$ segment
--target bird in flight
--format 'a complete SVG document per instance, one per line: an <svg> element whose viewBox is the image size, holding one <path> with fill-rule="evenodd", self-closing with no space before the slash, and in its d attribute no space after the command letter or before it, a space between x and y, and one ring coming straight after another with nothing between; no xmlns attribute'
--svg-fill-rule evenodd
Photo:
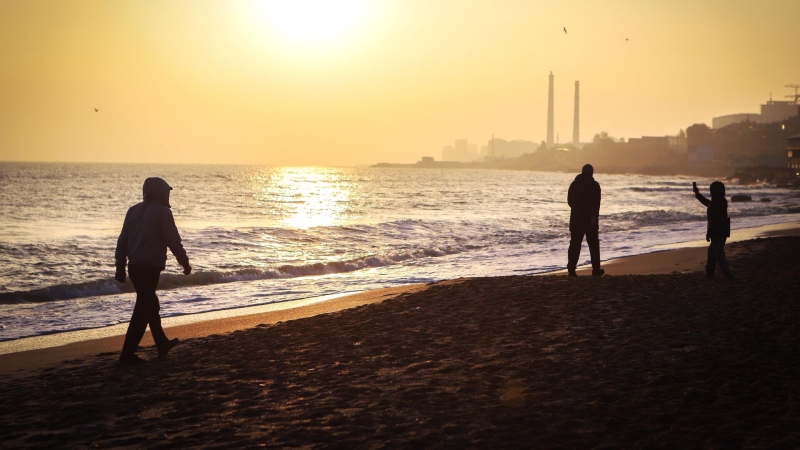
<svg viewBox="0 0 800 450"><path fill-rule="evenodd" d="M99 109L98 108L94 108L95 112L99 112Z"/></svg>
<svg viewBox="0 0 800 450"><path fill-rule="evenodd" d="M567 31L567 30L564 26L563 29L566 35Z"/></svg>

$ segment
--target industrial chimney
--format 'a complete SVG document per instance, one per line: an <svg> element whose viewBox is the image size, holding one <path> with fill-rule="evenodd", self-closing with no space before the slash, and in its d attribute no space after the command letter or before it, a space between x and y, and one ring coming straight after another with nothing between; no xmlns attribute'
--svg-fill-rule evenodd
<svg viewBox="0 0 800 450"><path fill-rule="evenodd" d="M551 71L550 73L549 78L548 112L547 123L547 147L553 147L554 129L554 77Z"/></svg>
<svg viewBox="0 0 800 450"><path fill-rule="evenodd" d="M574 111L573 134L573 145L579 145L579 81L575 81Z"/></svg>

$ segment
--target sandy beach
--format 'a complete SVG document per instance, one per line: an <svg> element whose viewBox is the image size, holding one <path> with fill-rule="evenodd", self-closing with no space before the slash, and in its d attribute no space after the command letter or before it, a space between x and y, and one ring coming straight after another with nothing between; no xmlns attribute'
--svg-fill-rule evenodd
<svg viewBox="0 0 800 450"><path fill-rule="evenodd" d="M360 294L292 310L237 317L170 328L167 333L186 340L166 358L158 359L149 340L142 354L152 361L140 367L120 367L116 362L121 339L114 337L0 356L5 377L0 384L0 444L4 447L66 447L229 448L233 447L384 448L432 447L595 448L798 448L800 415L794 403L800 394L796 381L800 371L800 308L795 301L799 287L800 237L784 236L730 243L726 248L738 280L707 279L701 272L706 250L701 247L652 253L607 264L608 277L527 276L463 279Z"/></svg>

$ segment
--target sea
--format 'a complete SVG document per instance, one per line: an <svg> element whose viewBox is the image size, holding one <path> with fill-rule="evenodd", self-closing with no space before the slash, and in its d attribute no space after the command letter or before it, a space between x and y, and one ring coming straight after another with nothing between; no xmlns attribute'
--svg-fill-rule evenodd
<svg viewBox="0 0 800 450"><path fill-rule="evenodd" d="M171 254L160 280L161 316L176 316L462 277L538 274L565 268L569 237L567 189L575 174L526 171L446 169L398 169L359 167L283 167L219 165L159 165L35 163L0 163L0 340L108 326L129 321L135 299L130 282L125 285L114 282L114 249L127 209L141 200L143 179L160 175L172 185L171 208L195 272L186 277ZM712 179L596 174L603 193L600 219L602 260L651 252L663 245L704 238L706 209L692 196L692 180L706 190ZM797 220L800 204L797 192L766 185L743 186L727 183L727 194L749 194L754 201L729 204L733 229ZM584 244L580 260L588 262L588 251Z"/></svg>

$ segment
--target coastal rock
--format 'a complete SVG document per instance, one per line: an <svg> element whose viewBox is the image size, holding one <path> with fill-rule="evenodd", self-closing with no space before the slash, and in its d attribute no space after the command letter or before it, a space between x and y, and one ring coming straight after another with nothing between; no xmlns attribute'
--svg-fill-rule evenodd
<svg viewBox="0 0 800 450"><path fill-rule="evenodd" d="M761 198L760 201L765 203L773 201L771 199L767 198Z"/></svg>
<svg viewBox="0 0 800 450"><path fill-rule="evenodd" d="M750 195L744 194L736 194L731 197L731 202L747 202L752 201L752 197Z"/></svg>

